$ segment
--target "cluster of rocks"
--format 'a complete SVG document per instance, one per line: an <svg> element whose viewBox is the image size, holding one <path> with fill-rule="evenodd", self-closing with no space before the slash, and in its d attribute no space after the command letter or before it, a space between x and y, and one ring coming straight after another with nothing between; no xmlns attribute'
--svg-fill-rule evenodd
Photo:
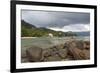
<svg viewBox="0 0 100 73"><path fill-rule="evenodd" d="M39 62L54 61L59 61L74 60L85 60L90 59L90 42L88 41L74 40L70 40L72 41L67 41L67 42L63 44L57 45L47 48L44 49L36 46L33 46L27 49L26 52L26 57L23 62Z"/></svg>

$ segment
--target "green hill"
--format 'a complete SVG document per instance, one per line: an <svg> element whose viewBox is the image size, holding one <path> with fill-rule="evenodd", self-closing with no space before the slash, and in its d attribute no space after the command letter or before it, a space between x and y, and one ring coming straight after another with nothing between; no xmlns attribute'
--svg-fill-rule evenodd
<svg viewBox="0 0 100 73"><path fill-rule="evenodd" d="M38 28L35 26L26 22L23 20L21 20L21 37L47 37L49 33L50 33L54 34L52 35L58 37L67 36L71 36L75 35L75 36L77 35L71 32L64 32L51 30L43 27Z"/></svg>
<svg viewBox="0 0 100 73"><path fill-rule="evenodd" d="M21 20L22 27L31 28L37 28L33 25L28 23L23 20Z"/></svg>

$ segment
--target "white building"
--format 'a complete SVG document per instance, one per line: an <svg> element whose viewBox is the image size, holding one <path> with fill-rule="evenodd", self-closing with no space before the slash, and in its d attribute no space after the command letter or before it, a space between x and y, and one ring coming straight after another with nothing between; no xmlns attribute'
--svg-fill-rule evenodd
<svg viewBox="0 0 100 73"><path fill-rule="evenodd" d="M48 34L49 37L53 37L53 34L51 33Z"/></svg>

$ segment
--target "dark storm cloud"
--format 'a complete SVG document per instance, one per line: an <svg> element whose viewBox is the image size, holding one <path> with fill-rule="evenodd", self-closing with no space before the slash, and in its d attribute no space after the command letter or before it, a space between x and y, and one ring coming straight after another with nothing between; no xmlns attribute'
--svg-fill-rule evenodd
<svg viewBox="0 0 100 73"><path fill-rule="evenodd" d="M71 12L58 12L44 11L36 11L22 10L22 19L29 23L30 23L38 27L59 27L59 28L69 25L78 24L82 24L86 25L90 23L90 14L89 13L85 13Z"/></svg>
<svg viewBox="0 0 100 73"><path fill-rule="evenodd" d="M49 29L51 29L57 31L61 31L65 32L70 31L79 31L77 32L85 31L89 31L90 29L90 25L89 27L90 23L90 13L84 13L80 12L82 13L76 12L58 12L44 11L38 11L26 10L22 10L22 14L21 12L22 16L22 20L24 20L29 23L31 23L31 24L36 26L39 27L45 27Z"/></svg>

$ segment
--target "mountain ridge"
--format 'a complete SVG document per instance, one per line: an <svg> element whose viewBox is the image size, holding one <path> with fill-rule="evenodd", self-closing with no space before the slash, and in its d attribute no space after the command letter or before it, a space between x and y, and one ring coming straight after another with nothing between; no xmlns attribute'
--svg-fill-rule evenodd
<svg viewBox="0 0 100 73"><path fill-rule="evenodd" d="M88 32L76 32L70 31L68 32L56 31L43 27L36 27L36 26L29 23L23 20L21 20L21 29L22 27L21 31L21 35L24 36L34 36L32 37L36 36L34 37L48 36L49 33L51 33L55 36L60 36L58 37L65 36L89 36L90 34L89 30Z"/></svg>

